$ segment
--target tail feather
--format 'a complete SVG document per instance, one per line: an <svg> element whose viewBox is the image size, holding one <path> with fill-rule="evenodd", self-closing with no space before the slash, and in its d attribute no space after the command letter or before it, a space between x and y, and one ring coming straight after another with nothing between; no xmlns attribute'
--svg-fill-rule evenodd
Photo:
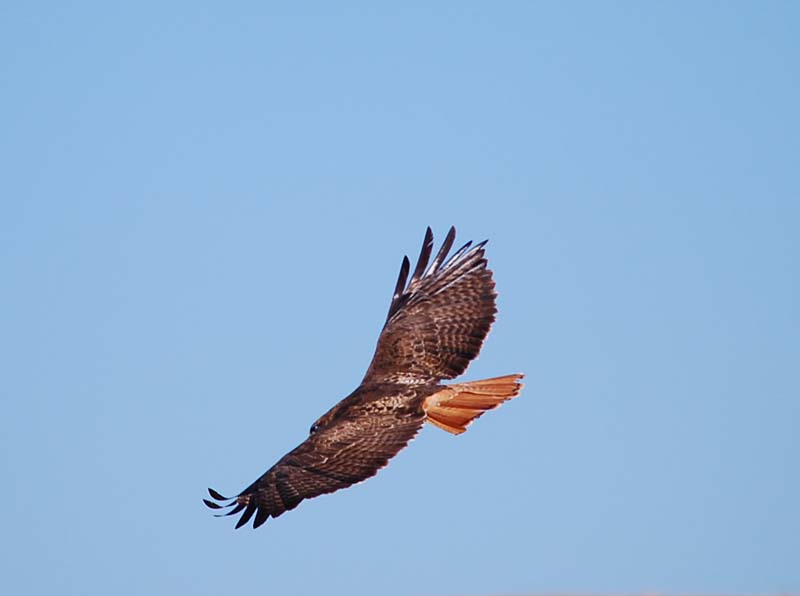
<svg viewBox="0 0 800 596"><path fill-rule="evenodd" d="M449 385L426 399L424 406L428 421L448 432L455 434L462 434L471 423L485 412L498 406L504 402L517 396L524 385L519 381L525 376L521 374L514 374L494 378L458 384Z"/></svg>

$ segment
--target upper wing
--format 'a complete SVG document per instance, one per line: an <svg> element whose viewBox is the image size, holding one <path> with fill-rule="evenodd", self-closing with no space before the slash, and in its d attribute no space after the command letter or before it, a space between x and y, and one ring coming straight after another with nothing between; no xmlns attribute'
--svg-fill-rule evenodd
<svg viewBox="0 0 800 596"><path fill-rule="evenodd" d="M432 263L428 267L433 245L431 228L427 229L421 252L410 282L406 285L410 264L406 256L403 261L385 325L380 335L373 359L362 383L394 382L407 383L431 383L456 377L465 371L470 361L477 356L495 318L495 285L484 255L485 240L472 248L470 241L445 261L455 238L455 228L451 229Z"/></svg>
<svg viewBox="0 0 800 596"><path fill-rule="evenodd" d="M243 526L255 515L253 527L257 528L270 517L276 517L294 508L303 500L344 488L373 476L416 435L423 423L425 414L421 407L405 405L399 396L387 395L386 399L368 402L345 400L320 420L330 419L316 430L302 443L284 457L226 506L204 499L205 504L213 509L232 507L225 515L233 515L244 511L235 528ZM223 502L229 499L209 488L211 498Z"/></svg>

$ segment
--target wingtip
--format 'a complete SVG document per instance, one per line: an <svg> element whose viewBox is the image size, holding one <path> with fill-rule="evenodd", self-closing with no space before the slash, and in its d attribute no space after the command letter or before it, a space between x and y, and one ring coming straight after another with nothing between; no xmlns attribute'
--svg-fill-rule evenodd
<svg viewBox="0 0 800 596"><path fill-rule="evenodd" d="M269 511L265 508L259 508L256 514L255 519L253 523L253 528L256 529L262 525L269 519L270 515Z"/></svg>
<svg viewBox="0 0 800 596"><path fill-rule="evenodd" d="M433 248L434 237L432 229L430 226L427 226L423 242L423 253L427 247Z"/></svg>
<svg viewBox="0 0 800 596"><path fill-rule="evenodd" d="M248 523L256 511L258 506L252 502L248 504L244 512L239 520L235 526L235 529L239 529Z"/></svg>
<svg viewBox="0 0 800 596"><path fill-rule="evenodd" d="M426 229L425 235L418 259L409 283L409 287L410 287L417 283L423 275L428 264L433 247L434 241L432 230L429 225Z"/></svg>
<svg viewBox="0 0 800 596"><path fill-rule="evenodd" d="M210 496L214 499L218 501L226 501L231 499L229 498L224 496L214 489L209 487L208 489L207 489Z"/></svg>

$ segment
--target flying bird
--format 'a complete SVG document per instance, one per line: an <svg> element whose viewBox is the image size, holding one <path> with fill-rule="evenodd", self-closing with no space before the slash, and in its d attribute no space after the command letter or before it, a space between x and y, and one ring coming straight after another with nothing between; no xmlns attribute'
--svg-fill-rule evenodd
<svg viewBox="0 0 800 596"><path fill-rule="evenodd" d="M410 261L404 257L387 316L371 363L359 387L311 425L309 437L235 497L228 498L209 488L210 499L203 500L213 510L229 509L217 516L242 514L235 527L243 527L254 515L253 528L296 507L304 500L345 488L371 477L413 439L426 421L455 435L465 432L470 423L487 411L518 395L522 387L520 374L454 384L441 384L442 379L452 379L462 374L479 352L497 312L495 285L485 257L486 240L474 246L469 242L447 258L456 236L452 226L432 262L433 236L431 229L427 229L419 258L409 281Z"/></svg>

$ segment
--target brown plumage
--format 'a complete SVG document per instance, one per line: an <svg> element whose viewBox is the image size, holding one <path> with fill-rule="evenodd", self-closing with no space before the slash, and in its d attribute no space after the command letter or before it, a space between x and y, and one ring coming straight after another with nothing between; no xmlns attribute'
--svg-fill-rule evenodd
<svg viewBox="0 0 800 596"><path fill-rule="evenodd" d="M209 488L213 500L203 499L211 509L229 508L225 516L242 513L235 528L243 526L255 515L253 526L257 528L267 520L294 508L303 500L344 488L373 476L415 436L426 420L453 434L461 434L473 420L519 394L521 374L450 385L438 384L443 379L451 379L461 374L478 354L495 318L495 285L484 254L485 241L474 246L469 242L447 259L455 238L455 229L451 228L444 242L432 262L433 234L428 227L417 264L407 285L410 261L404 257L388 314L371 363L359 387L314 423L308 438L233 499L227 498Z"/></svg>

